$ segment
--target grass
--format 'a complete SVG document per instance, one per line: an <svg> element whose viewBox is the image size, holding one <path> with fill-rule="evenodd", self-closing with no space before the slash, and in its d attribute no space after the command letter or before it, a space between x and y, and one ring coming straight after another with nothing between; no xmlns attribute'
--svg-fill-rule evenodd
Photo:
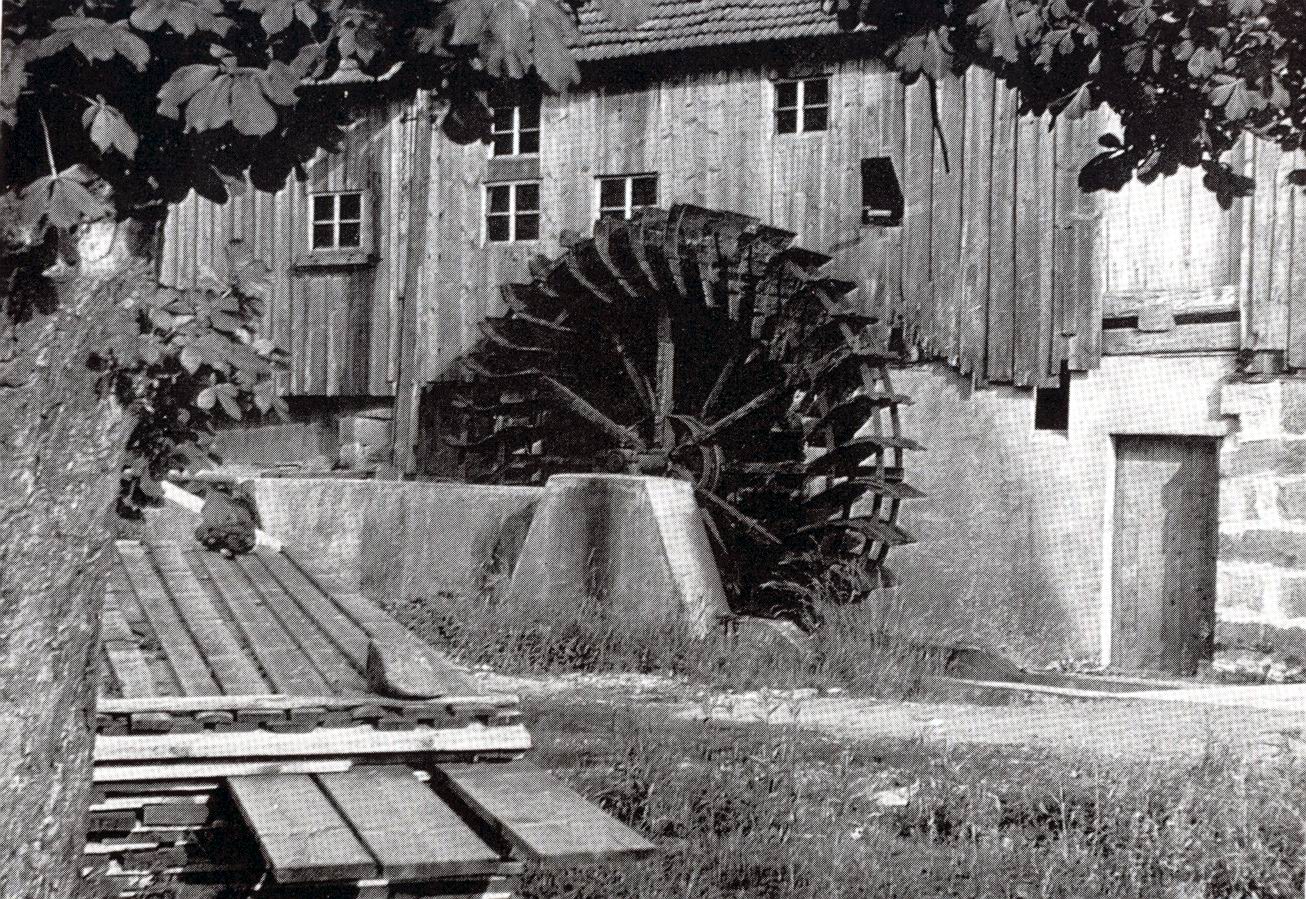
<svg viewBox="0 0 1306 899"><path fill-rule="evenodd" d="M522 887L523 899L662 899L884 897L1129 897L1133 899L1197 899L1201 897L1300 897L1301 893L1306 771L1293 762L1250 764L1212 747L1204 758L1180 762L1095 763L1021 749L947 748L908 740L848 746L775 726L719 726L654 718L647 709L546 706L529 710L528 721L539 745L535 760L556 770L588 797L659 844L660 856L630 867L530 873ZM896 797L904 805L878 802L877 796Z"/></svg>
<svg viewBox="0 0 1306 899"><path fill-rule="evenodd" d="M556 674L572 672L619 672L654 673L686 678L710 686L737 689L768 688L840 688L851 693L899 698L920 694L928 675L941 672L937 653L895 637L896 609L892 599L880 598L856 605L818 604L822 624L810 635L802 652L780 636L767 632L746 639L721 627L704 638L695 638L682 621L674 618L624 618L614 615L600 597L586 597L562 607L501 602L490 590L471 600L444 596L412 598L392 610L405 624L467 665L485 665L505 674Z"/></svg>

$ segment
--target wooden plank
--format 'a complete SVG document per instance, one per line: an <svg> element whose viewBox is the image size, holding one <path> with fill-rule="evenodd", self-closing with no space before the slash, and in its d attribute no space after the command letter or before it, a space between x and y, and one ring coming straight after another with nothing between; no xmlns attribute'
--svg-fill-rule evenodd
<svg viewBox="0 0 1306 899"><path fill-rule="evenodd" d="M316 781L378 863L381 876L393 881L417 881L448 877L498 874L501 866L500 854L486 845L467 824L424 783L418 780L407 766L360 766L343 773L317 775Z"/></svg>
<svg viewBox="0 0 1306 899"><path fill-rule="evenodd" d="M307 616L320 625L334 645L337 653L347 660L356 671L363 672L366 667L368 635L355 621L344 613L327 595L327 587L309 575L284 553L261 553L257 556L269 572L298 605ZM341 581L322 572L313 572L325 579L329 577L335 592L350 592Z"/></svg>
<svg viewBox="0 0 1306 899"><path fill-rule="evenodd" d="M1045 112L1040 119L1037 145L1039 162L1038 183L1037 227L1039 238L1039 315L1038 356L1041 365L1040 386L1054 386L1060 382L1060 338L1054 326L1055 282L1054 270L1056 230L1055 226L1056 192L1055 137L1053 131L1051 114Z"/></svg>
<svg viewBox="0 0 1306 899"><path fill-rule="evenodd" d="M1018 94L1004 82L997 82L995 89L995 105L992 142L992 177L989 201L990 242L989 251L989 282L987 316L986 365L985 379L990 382L1010 383L1013 379L1015 333L1016 177L1017 152L1016 141Z"/></svg>
<svg viewBox="0 0 1306 899"><path fill-rule="evenodd" d="M1262 337L1271 349L1288 351L1290 338L1289 329L1290 308L1292 300L1291 287L1294 241L1294 195L1301 191L1287 182L1288 174L1296 168L1296 160L1293 153L1281 152L1274 177L1275 213L1271 257L1270 285L1268 314L1261 319L1265 329Z"/></svg>
<svg viewBox="0 0 1306 899"><path fill-rule="evenodd" d="M250 760L323 756L336 757L356 755L399 755L415 753L518 753L528 751L532 744L528 732L520 724L486 726L474 723L458 728L434 728L419 726L404 730L378 730L370 726L331 728L310 735L267 731L101 736L96 739L94 753L95 764L150 761L169 762L208 759Z"/></svg>
<svg viewBox="0 0 1306 899"><path fill-rule="evenodd" d="M315 566L307 566L295 555L288 552L282 554L283 559L295 568L357 626L369 640L385 641L403 645L411 645L411 651L424 655L432 671L436 672L445 684L447 695L462 696L474 695L480 692L462 669L455 665L442 654L415 636L387 613L355 591L348 590L336 576ZM330 630L334 638L340 639L341 645L345 643L334 622ZM339 621L324 609L319 620ZM279 564L275 558L268 558L269 563ZM357 647L356 636L351 644ZM349 630L340 624L341 630ZM364 646L364 666L366 650Z"/></svg>
<svg viewBox="0 0 1306 899"><path fill-rule="evenodd" d="M321 696L331 692L331 687L311 663L280 622L261 601L247 578L235 562L218 554L205 553L200 556L200 563L211 578L219 594L231 610L236 626L276 690L285 693Z"/></svg>
<svg viewBox="0 0 1306 899"><path fill-rule="evenodd" d="M1073 220L1075 248L1074 253L1075 268L1074 283L1076 323L1069 361L1072 370L1089 370L1097 367L1101 354L1101 313L1104 288L1105 242L1102 238L1104 197L1102 191L1088 192L1079 189ZM1102 127L1103 115L1096 111L1074 125L1076 144L1075 158L1080 167L1097 152L1097 137Z"/></svg>
<svg viewBox="0 0 1306 899"><path fill-rule="evenodd" d="M933 107L933 87L927 78L920 78L906 88L906 120L904 173L903 270L904 311L908 325L908 338L913 339L919 334L930 335L935 317L931 253L934 154Z"/></svg>
<svg viewBox="0 0 1306 899"><path fill-rule="evenodd" d="M156 691L148 663L138 647L116 641L104 643L104 651L111 671L120 693L125 697L147 697L154 696Z"/></svg>
<svg viewBox="0 0 1306 899"><path fill-rule="evenodd" d="M1069 342L1064 338L1073 337L1077 326L1075 306L1077 295L1075 261L1075 218L1080 190L1078 184L1079 161L1076 150L1078 145L1075 133L1076 123L1063 119L1058 121L1054 130L1054 155L1055 165L1054 194L1055 198L1053 264L1054 281L1053 318L1053 344L1051 349L1049 371L1059 370L1061 363L1069 358Z"/></svg>
<svg viewBox="0 0 1306 899"><path fill-rule="evenodd" d="M985 367L985 343L989 294L989 258L990 236L989 203L993 166L994 75L986 70L972 65L966 72L965 199L961 258L966 280L962 291L963 305L959 312L960 350L958 364L961 375L972 375L982 381Z"/></svg>
<svg viewBox="0 0 1306 899"><path fill-rule="evenodd" d="M1293 258L1288 291L1289 303L1289 339L1287 359L1290 368L1306 368L1306 199L1300 189L1294 189L1293 204L1293 246L1291 253ZM1306 152L1298 151L1295 158L1296 165L1300 168L1306 168Z"/></svg>
<svg viewBox="0 0 1306 899"><path fill-rule="evenodd" d="M1044 162L1039 156L1042 125L1040 117L1027 114L1019 118L1015 150L1016 164L1015 220L1013 234L1014 298L1013 350L1013 382L1020 386L1031 386L1042 383L1045 363L1040 340L1043 325L1041 285L1041 260L1040 210L1043 185L1041 170Z"/></svg>
<svg viewBox="0 0 1306 899"><path fill-rule="evenodd" d="M1283 349L1274 342L1279 333L1276 311L1273 307L1271 294L1273 265L1274 225L1276 210L1276 180L1281 152L1277 146L1262 140L1254 140L1252 144L1254 155L1253 169L1255 181L1251 220L1251 254L1249 270L1249 311L1248 332L1252 343L1251 348L1259 351Z"/></svg>
<svg viewBox="0 0 1306 899"><path fill-rule="evenodd" d="M373 700L369 696L313 695L286 695L278 693L266 695L165 697L105 698L98 700L97 711L107 714L127 714L158 711L179 714L240 709L288 711L305 708L350 709ZM477 714L493 711L513 711L519 706L518 696L509 694L488 694L466 697L453 696L430 700L383 699L385 707L418 710L431 707Z"/></svg>
<svg viewBox="0 0 1306 899"><path fill-rule="evenodd" d="M227 783L237 807L255 836L261 853L275 880L283 884L316 882L374 877L378 873L375 861L312 778L306 775L260 775L228 778Z"/></svg>
<svg viewBox="0 0 1306 899"><path fill-rule="evenodd" d="M1241 343L1241 326L1239 322L1222 322L1218 323L1178 325L1173 330L1156 333L1142 332L1135 329L1109 329L1102 332L1102 355L1138 355L1179 352L1218 352L1238 350Z"/></svg>
<svg viewBox="0 0 1306 899"><path fill-rule="evenodd" d="M331 625L311 618L289 593L264 563L264 557L277 557L276 553L256 553L239 556L236 562L252 583L263 602L273 613L313 666L327 682L329 688L324 692L357 693L366 692L366 685L361 669L339 651L338 642L328 638L323 628ZM259 635L253 634L256 643Z"/></svg>
<svg viewBox="0 0 1306 899"><path fill-rule="evenodd" d="M205 695L221 692L192 637L183 624L173 603L151 565L145 549L142 545L133 541L118 541L117 551L135 593L184 693Z"/></svg>
<svg viewBox="0 0 1306 899"><path fill-rule="evenodd" d="M1103 316L1108 318L1135 316L1142 310L1163 302L1174 315L1233 313L1238 311L1237 287L1231 284L1220 287L1191 290L1144 290L1108 293L1103 298Z"/></svg>
<svg viewBox="0 0 1306 899"><path fill-rule="evenodd" d="M435 766L436 782L450 791L503 840L531 860L546 864L566 865L636 859L652 854L656 848L647 840L585 800L557 778L524 759L505 763L446 763Z"/></svg>
<svg viewBox="0 0 1306 899"><path fill-rule="evenodd" d="M934 287L934 323L925 349L935 355L955 363L958 352L958 312L962 198L964 157L965 81L950 75L937 84L937 98L939 123L935 133L932 200L931 274Z"/></svg>
<svg viewBox="0 0 1306 899"><path fill-rule="evenodd" d="M221 616L176 544L154 544L150 549L153 559L189 630L193 634L209 668L225 694L261 694L267 692L269 685Z"/></svg>
<svg viewBox="0 0 1306 899"><path fill-rule="evenodd" d="M398 378L395 392L394 441L392 457L393 464L402 471L411 472L416 468L415 435L417 416L417 386L419 379L416 344L418 323L417 308L419 299L423 262L430 236L427 232L428 205L432 166L431 141L433 128L430 91L422 91L416 104L415 144L413 158L415 163L409 179L410 196L404 284L401 299L399 335L400 343Z"/></svg>
<svg viewBox="0 0 1306 899"><path fill-rule="evenodd" d="M205 778L270 774L309 774L347 771L354 765L351 758L316 758L314 759L264 762L229 761L126 764L96 764L93 769L93 779L96 784L112 784L132 788L157 790L169 783L178 782L185 783Z"/></svg>

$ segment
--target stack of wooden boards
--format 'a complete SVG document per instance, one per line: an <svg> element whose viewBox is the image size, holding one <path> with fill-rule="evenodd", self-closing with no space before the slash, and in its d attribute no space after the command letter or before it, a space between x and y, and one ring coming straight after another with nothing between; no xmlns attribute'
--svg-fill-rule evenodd
<svg viewBox="0 0 1306 899"><path fill-rule="evenodd" d="M284 552L261 551L229 558L189 544L119 541L104 608L102 689L97 712L94 787L85 858L88 873L107 878L118 896L296 895L331 896L510 896L524 864L626 859L646 855L653 847L522 757L531 745L514 697L482 693L461 671L338 578ZM414 657L442 688L427 698L397 698L367 661L380 645L388 658Z"/></svg>

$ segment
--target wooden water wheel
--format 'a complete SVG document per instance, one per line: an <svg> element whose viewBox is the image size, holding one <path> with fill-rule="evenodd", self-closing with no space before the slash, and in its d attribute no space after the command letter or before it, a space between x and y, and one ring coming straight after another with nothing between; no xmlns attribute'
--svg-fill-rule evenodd
<svg viewBox="0 0 1306 899"><path fill-rule="evenodd" d="M900 433L898 407L910 401L891 389L887 329L847 301L856 286L825 275L829 257L793 246L795 235L734 213L682 205L641 211L629 220L602 219L592 238L573 243L558 259L536 259L530 283L502 286L507 313L481 322L482 339L460 362L467 379L447 396L458 435L445 439L465 451L468 478L492 483L539 484L556 472L605 472L668 476L691 481L735 608L774 613L795 610L784 588L837 565L854 565L870 586L892 582L884 563L889 547L911 541L896 523L901 500L920 495L904 482L904 452L919 447Z"/></svg>

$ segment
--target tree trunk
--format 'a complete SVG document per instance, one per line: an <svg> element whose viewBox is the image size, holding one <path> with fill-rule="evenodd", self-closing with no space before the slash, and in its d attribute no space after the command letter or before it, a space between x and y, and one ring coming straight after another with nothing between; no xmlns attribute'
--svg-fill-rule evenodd
<svg viewBox="0 0 1306 899"><path fill-rule="evenodd" d="M153 281L139 251L143 244L138 227L91 226L79 241L81 261L74 278L59 285L59 308L14 326L9 320L0 339L0 518L5 532L0 540L0 899L43 899L81 894L80 871L90 787L95 695L98 678L98 622L103 578L111 552L109 515L118 487L121 457L131 420L98 383L87 358L107 345L133 295Z"/></svg>

